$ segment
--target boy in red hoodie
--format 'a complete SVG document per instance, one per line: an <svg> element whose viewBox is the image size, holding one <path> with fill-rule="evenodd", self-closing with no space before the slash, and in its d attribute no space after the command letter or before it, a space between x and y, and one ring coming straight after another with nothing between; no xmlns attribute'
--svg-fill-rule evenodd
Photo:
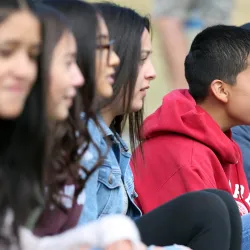
<svg viewBox="0 0 250 250"><path fill-rule="evenodd" d="M166 95L161 106L145 120L143 127L143 136L146 141L142 144L143 152L143 158L139 148L134 152L131 164L134 173L136 190L138 194L138 203L143 212L146 213L166 202L186 192L210 188L225 190L232 194L238 204L241 215L246 214L250 211L250 197L248 185L242 163L242 158L240 150L236 143L232 140L230 128L237 125L250 124L250 32L239 27L219 25L207 28L196 36L191 46L190 51L185 60L185 75L189 85L189 90L176 90Z"/></svg>

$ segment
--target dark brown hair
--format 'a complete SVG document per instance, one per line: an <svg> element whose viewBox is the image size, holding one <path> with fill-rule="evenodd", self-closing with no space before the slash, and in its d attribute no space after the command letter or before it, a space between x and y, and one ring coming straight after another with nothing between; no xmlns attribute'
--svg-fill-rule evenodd
<svg viewBox="0 0 250 250"><path fill-rule="evenodd" d="M92 169L88 169L80 164L80 160L86 151L90 143L94 145L99 155L101 154L99 148L92 140L88 130L88 123L90 118L98 125L95 113L95 109L93 103L95 95L95 60L96 38L96 34L98 27L97 13L93 6L85 2L76 0L44 0L43 3L62 13L75 36L78 50L77 55L77 62L79 67L85 78L85 84L79 90L67 120L63 122L58 122L53 130L53 143L50 155L51 160L46 171L46 182L49 188L48 190L49 200L57 204L60 208L64 209L63 205L57 202L59 200L54 198L55 194L59 194L63 187L68 182L73 182L77 188L75 194L76 198L82 190L87 180L91 174L101 163L101 157ZM84 118L80 119L80 113L84 111ZM80 175L80 171L85 173L85 179Z"/></svg>
<svg viewBox="0 0 250 250"><path fill-rule="evenodd" d="M130 112L131 103L138 74L138 70L141 59L141 38L145 27L150 33L151 27L149 17L143 17L130 8L122 7L112 3L106 2L104 3L96 3L95 5L101 13L104 18L109 29L110 37L116 41L114 47L114 49L120 59L120 64L117 69L115 79L115 83L113 86L113 96L104 103L103 107L113 104L120 101L122 96L123 100L124 114L115 117L111 124L111 129L121 135L127 120L129 123L129 132L131 148L132 152L135 148L137 143L141 142L140 130L143 119L144 110L142 109L136 112Z"/></svg>
<svg viewBox="0 0 250 250"><path fill-rule="evenodd" d="M0 119L0 132L2 145L0 145L0 249L10 249L12 244L17 240L18 230L19 226L25 225L29 216L35 208L42 205L43 199L43 173L45 154L47 125L46 114L46 104L45 100L46 84L44 83L40 74L40 56L38 59L38 75L36 80L26 101L24 109L21 115L15 119L8 120L3 118ZM13 13L20 10L25 10L29 11L27 2L23 0L4 0L0 2L0 24ZM14 217L12 222L8 226L4 223L9 212L12 212ZM13 228L13 233L8 231Z"/></svg>

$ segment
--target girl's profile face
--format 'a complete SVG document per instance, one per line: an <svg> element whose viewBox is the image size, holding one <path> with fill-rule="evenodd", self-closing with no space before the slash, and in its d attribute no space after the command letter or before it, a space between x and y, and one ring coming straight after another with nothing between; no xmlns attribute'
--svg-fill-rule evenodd
<svg viewBox="0 0 250 250"><path fill-rule="evenodd" d="M54 120L62 120L66 119L69 113L69 110L73 103L73 100L77 92L77 88L83 85L84 79L82 74L76 62L77 48L75 38L71 32L65 31L61 38L58 42L53 52L50 71L50 81L49 90L48 107L49 117Z"/></svg>
<svg viewBox="0 0 250 250"><path fill-rule="evenodd" d="M117 55L113 50L113 41L110 41L109 32L106 24L104 20L100 16L98 17L99 21L99 32L97 35L97 39L96 43L97 48L96 53L96 83L97 93L99 97L104 98L108 98L112 96L113 92L113 88L112 86L114 83L115 68L119 65L120 61L118 56Z"/></svg>
<svg viewBox="0 0 250 250"><path fill-rule="evenodd" d="M155 79L156 77L156 73L151 59L152 49L152 44L150 35L147 29L145 28L141 38L141 54L140 63L138 69L138 74L136 82L135 87L133 98L131 102L131 112L135 112L140 110L143 106L144 102L144 98L146 97L147 91L150 87L150 81Z"/></svg>

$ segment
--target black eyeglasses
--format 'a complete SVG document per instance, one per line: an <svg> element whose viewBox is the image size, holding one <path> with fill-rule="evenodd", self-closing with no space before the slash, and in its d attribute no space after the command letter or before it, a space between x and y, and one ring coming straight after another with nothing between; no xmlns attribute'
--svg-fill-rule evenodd
<svg viewBox="0 0 250 250"><path fill-rule="evenodd" d="M110 40L108 43L104 44L99 44L95 47L98 49L103 50L107 49L108 51L107 64L109 64L112 51L113 51L114 47L115 40Z"/></svg>

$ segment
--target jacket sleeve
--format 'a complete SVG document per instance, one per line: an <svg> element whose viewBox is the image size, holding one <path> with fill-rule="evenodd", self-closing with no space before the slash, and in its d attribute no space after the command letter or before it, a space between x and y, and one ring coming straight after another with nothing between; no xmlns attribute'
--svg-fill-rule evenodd
<svg viewBox="0 0 250 250"><path fill-rule="evenodd" d="M99 170L98 172L98 168L90 177L87 182L85 188L82 192L86 193L85 194L85 201L78 223L78 225L82 225L94 220L98 219L98 207L97 198L98 180ZM90 142L88 149L83 156L80 162L81 165L89 170L92 169L97 162L99 156L96 147L91 143ZM97 146L100 146L100 142L102 137L100 130L95 126L92 124L90 124L89 129L93 141L95 142ZM82 173L82 177L85 178L84 173Z"/></svg>
<svg viewBox="0 0 250 250"><path fill-rule="evenodd" d="M91 176L87 182L86 184L85 191L84 189L86 199L78 222L78 225L83 225L91 221L98 219L98 209L97 196L98 176L99 172L97 169Z"/></svg>

